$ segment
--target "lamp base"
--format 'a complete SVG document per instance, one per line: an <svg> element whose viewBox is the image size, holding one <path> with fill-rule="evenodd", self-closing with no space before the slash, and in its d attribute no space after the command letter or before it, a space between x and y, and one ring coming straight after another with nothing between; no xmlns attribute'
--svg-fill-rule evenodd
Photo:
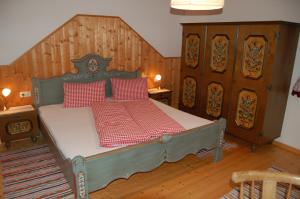
<svg viewBox="0 0 300 199"><path fill-rule="evenodd" d="M0 96L0 111L3 111L7 109L4 102L3 98Z"/></svg>

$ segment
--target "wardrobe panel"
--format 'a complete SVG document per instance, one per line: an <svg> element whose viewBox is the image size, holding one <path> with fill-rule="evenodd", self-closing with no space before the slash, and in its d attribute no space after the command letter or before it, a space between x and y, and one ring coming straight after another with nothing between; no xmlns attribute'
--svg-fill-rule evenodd
<svg viewBox="0 0 300 199"><path fill-rule="evenodd" d="M235 25L207 25L206 53L205 59L205 63L203 69L203 78L201 86L201 109L200 107L201 117L209 119L217 119L221 117L227 117L229 98L230 100L231 83L232 75L234 64L235 46L236 38L236 33L237 29Z"/></svg>
<svg viewBox="0 0 300 199"><path fill-rule="evenodd" d="M191 24L183 25L182 57L181 64L181 76L180 83L181 87L180 90L179 109L190 113L195 115L199 115L200 103L200 97L201 89L200 91L201 79L201 69L203 65L204 61L205 41L205 26Z"/></svg>
<svg viewBox="0 0 300 199"><path fill-rule="evenodd" d="M237 56L232 87L231 98L231 102L228 120L228 132L249 141L259 144L259 139L256 138L263 134L262 130L264 122L264 116L266 109L266 105L268 97L268 92L271 87L272 65L274 60L276 40L277 40L276 34L278 31L278 25L268 24L262 25L239 25L239 37L237 45Z"/></svg>

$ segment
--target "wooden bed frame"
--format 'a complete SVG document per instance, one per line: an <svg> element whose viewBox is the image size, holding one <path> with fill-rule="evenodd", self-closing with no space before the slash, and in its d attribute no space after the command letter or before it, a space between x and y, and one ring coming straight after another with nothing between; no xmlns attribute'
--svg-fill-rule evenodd
<svg viewBox="0 0 300 199"><path fill-rule="evenodd" d="M71 160L64 157L52 139L45 123L40 119L42 133L50 143L50 148L57 156L58 161L76 196L78 199L89 198L88 193L103 188L114 180L121 178L129 178L133 173L150 171L159 166L164 162L175 162L183 158L189 154L196 154L200 149L207 148L215 148L214 160L219 161L222 157L222 147L224 132L226 125L226 120L221 118L213 123L186 131L180 134L173 136L166 135L154 140L144 143L131 146L87 157L77 156ZM107 80L106 95L111 96L110 77L135 78L140 76L138 71L131 72L111 71L106 71L107 65L111 59L105 59L96 54L89 54L80 59L72 60L79 72L75 74L68 73L60 77L56 77L48 79L33 79L34 105L37 107L44 105L63 103L63 82L90 82L98 80Z"/></svg>

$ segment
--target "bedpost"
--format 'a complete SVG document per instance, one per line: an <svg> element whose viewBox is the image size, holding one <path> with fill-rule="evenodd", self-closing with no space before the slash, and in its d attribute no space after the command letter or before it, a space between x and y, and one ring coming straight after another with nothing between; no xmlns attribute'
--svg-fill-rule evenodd
<svg viewBox="0 0 300 199"><path fill-rule="evenodd" d="M38 79L34 78L32 78L32 87L33 99L33 103L35 107L39 107L40 105L40 81Z"/></svg>
<svg viewBox="0 0 300 199"><path fill-rule="evenodd" d="M85 164L85 159L81 156L76 156L76 157L72 159L72 164L75 183L75 191L74 189L75 198L80 199L88 199L89 197L88 193L87 176Z"/></svg>
<svg viewBox="0 0 300 199"><path fill-rule="evenodd" d="M218 136L217 140L216 149L215 147L214 161L217 162L221 160L222 158L223 152L223 148L224 134L226 126L226 120L223 118L221 118L217 121L219 124Z"/></svg>

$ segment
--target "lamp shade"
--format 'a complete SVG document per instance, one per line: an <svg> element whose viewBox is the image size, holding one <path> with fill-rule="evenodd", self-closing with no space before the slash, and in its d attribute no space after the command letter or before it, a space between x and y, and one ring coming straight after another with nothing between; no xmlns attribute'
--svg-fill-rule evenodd
<svg viewBox="0 0 300 199"><path fill-rule="evenodd" d="M11 89L7 88L4 88L2 91L2 95L5 97L9 96L11 92Z"/></svg>
<svg viewBox="0 0 300 199"><path fill-rule="evenodd" d="M211 10L220 9L224 7L224 0L171 0L171 8L185 10Z"/></svg>
<svg viewBox="0 0 300 199"><path fill-rule="evenodd" d="M161 76L160 74L156 74L154 78L155 83L156 82L160 81L162 77Z"/></svg>

